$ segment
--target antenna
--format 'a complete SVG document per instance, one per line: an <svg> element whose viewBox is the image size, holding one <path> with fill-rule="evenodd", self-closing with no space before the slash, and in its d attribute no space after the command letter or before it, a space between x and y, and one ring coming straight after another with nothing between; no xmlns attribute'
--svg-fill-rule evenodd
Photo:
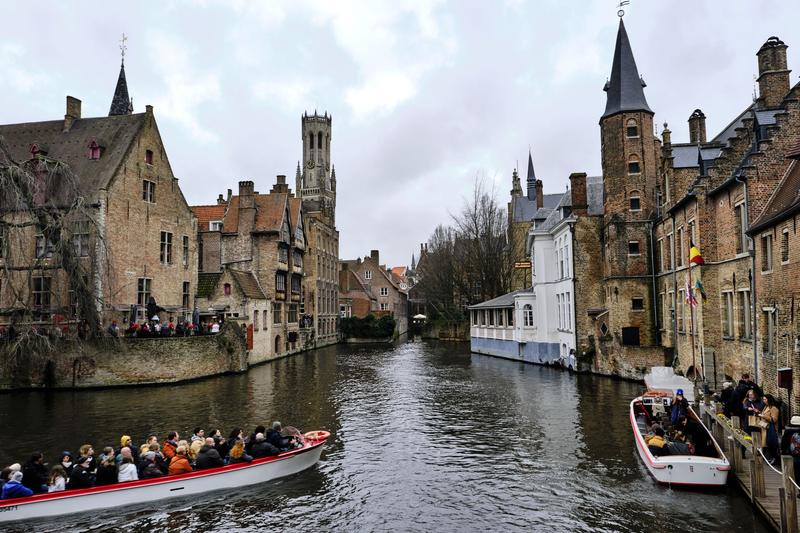
<svg viewBox="0 0 800 533"><path fill-rule="evenodd" d="M623 18L625 14L623 7L628 5L630 4L630 0L623 0L617 5L618 9L617 14L619 18Z"/></svg>

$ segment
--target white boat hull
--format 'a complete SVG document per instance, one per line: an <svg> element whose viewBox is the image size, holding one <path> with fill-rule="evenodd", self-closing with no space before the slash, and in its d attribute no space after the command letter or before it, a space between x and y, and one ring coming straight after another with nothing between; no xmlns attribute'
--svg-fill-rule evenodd
<svg viewBox="0 0 800 533"><path fill-rule="evenodd" d="M728 473L731 467L718 445L712 438L720 458L691 455L673 455L656 457L649 450L637 423L634 404L642 398L635 398L630 405L630 420L638 453L651 475L661 484L705 487L724 486L727 482Z"/></svg>
<svg viewBox="0 0 800 533"><path fill-rule="evenodd" d="M313 466L320 458L324 440L280 455L256 460L251 463L236 464L174 476L102 486L89 489L37 495L31 497L0 501L0 523L13 521L55 516L142 503L197 494L224 489L232 489L264 482L298 473Z"/></svg>

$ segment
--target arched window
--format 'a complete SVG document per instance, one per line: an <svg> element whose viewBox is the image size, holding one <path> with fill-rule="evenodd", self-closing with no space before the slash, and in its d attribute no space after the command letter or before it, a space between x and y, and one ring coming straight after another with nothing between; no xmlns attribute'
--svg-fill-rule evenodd
<svg viewBox="0 0 800 533"><path fill-rule="evenodd" d="M637 123L635 119L629 119L626 124L626 136L629 138L638 138L639 136Z"/></svg>
<svg viewBox="0 0 800 533"><path fill-rule="evenodd" d="M318 135L318 149L322 149L323 147L323 136L322 132L319 132Z"/></svg>
<svg viewBox="0 0 800 533"><path fill-rule="evenodd" d="M313 150L314 148L314 138L313 133L309 133L309 150Z"/></svg>
<svg viewBox="0 0 800 533"><path fill-rule="evenodd" d="M253 317L253 327L254 331L258 331L259 329L259 312L258 310L254 310Z"/></svg>
<svg viewBox="0 0 800 533"><path fill-rule="evenodd" d="M533 310L531 304L525 304L523 307L523 323L525 327L533 327Z"/></svg>
<svg viewBox="0 0 800 533"><path fill-rule="evenodd" d="M635 155L631 155L628 160L628 174L640 174L641 170L640 169L639 157Z"/></svg>
<svg viewBox="0 0 800 533"><path fill-rule="evenodd" d="M262 325L264 330L267 330L268 325L268 321L267 310L265 309L262 313Z"/></svg>
<svg viewBox="0 0 800 533"><path fill-rule="evenodd" d="M630 211L641 211L641 204L640 193L637 191L631 191L629 198L629 207Z"/></svg>

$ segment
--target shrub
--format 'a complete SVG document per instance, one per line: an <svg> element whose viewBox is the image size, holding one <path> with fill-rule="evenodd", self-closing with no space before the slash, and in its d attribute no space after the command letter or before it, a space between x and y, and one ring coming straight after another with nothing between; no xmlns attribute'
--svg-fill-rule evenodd
<svg viewBox="0 0 800 533"><path fill-rule="evenodd" d="M392 337L395 329L395 319L391 316L385 315L377 319L374 315L370 314L364 318L350 317L341 319L340 325L342 334L346 337L371 338L387 338Z"/></svg>

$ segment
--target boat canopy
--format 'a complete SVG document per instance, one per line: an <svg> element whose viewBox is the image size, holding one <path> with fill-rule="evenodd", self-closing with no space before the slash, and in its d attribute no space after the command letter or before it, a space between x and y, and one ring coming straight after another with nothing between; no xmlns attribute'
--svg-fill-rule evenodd
<svg viewBox="0 0 800 533"><path fill-rule="evenodd" d="M678 389L682 389L684 397L690 402L694 402L695 398L694 393L694 385L692 381L682 376L676 375L672 367L665 367L652 367L649 373L645 375L644 381L648 389L661 390L671 390L674 394Z"/></svg>

